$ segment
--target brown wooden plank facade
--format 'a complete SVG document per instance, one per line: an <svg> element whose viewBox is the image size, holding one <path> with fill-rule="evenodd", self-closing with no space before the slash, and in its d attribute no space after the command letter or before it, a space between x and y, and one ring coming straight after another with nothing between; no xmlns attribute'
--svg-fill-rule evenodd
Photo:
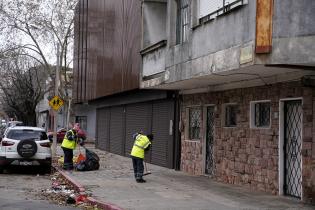
<svg viewBox="0 0 315 210"><path fill-rule="evenodd" d="M74 82L73 95L75 103L87 102L87 101L125 91L139 88L139 78L141 57L139 53L141 45L141 8L140 1L136 0L80 0L76 12L75 23L74 60Z"/></svg>

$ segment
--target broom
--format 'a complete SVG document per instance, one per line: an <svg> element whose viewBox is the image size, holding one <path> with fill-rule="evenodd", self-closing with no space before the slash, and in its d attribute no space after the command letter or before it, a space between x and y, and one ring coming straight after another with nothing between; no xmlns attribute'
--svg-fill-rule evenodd
<svg viewBox="0 0 315 210"><path fill-rule="evenodd" d="M146 162L144 162L145 167L145 171L147 171L142 175L145 176L153 173L150 172L152 171L148 171L147 168Z"/></svg>

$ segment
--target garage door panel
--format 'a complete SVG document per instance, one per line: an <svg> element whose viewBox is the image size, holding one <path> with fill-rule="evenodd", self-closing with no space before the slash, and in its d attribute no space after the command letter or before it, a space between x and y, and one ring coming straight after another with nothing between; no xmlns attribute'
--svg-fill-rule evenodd
<svg viewBox="0 0 315 210"><path fill-rule="evenodd" d="M134 104L128 105L126 107L126 134L125 141L126 139L125 146L125 156L129 156L133 145L134 140L132 139L132 135L137 132L142 131L145 133L147 133L151 132L151 122L152 108L152 104L150 103L136 103L138 104Z"/></svg>
<svg viewBox="0 0 315 210"><path fill-rule="evenodd" d="M110 140L110 152L120 155L123 155L124 147L124 121L125 121L124 116L124 107L122 106L118 107L112 107L110 113L110 136L109 134Z"/></svg>
<svg viewBox="0 0 315 210"><path fill-rule="evenodd" d="M97 136L96 135L97 144L97 148L104 150L109 151L109 119L110 113L108 108L104 108L102 109L98 109L97 112L97 132L96 130Z"/></svg>
<svg viewBox="0 0 315 210"><path fill-rule="evenodd" d="M152 128L152 132L155 136L152 144L151 159L151 163L169 168L173 168L173 138L172 131L170 134L170 121L174 119L174 101L160 101L153 103Z"/></svg>
<svg viewBox="0 0 315 210"><path fill-rule="evenodd" d="M170 121L174 119L174 101L166 100L162 100L158 101L154 101L124 105L101 109L98 110L97 115L97 144L98 148L120 155L129 156L134 142L131 135L142 130L146 134L151 133L155 136L150 150L146 155L146 161L151 163L157 165L169 168L173 168L173 159L174 151L173 153L174 142L173 131L170 132Z"/></svg>

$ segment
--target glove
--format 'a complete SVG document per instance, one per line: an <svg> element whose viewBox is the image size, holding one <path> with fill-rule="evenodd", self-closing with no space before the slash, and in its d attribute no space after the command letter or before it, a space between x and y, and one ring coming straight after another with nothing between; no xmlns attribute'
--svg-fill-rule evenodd
<svg viewBox="0 0 315 210"><path fill-rule="evenodd" d="M84 141L81 137L79 140L80 147L81 146L85 145L84 144Z"/></svg>

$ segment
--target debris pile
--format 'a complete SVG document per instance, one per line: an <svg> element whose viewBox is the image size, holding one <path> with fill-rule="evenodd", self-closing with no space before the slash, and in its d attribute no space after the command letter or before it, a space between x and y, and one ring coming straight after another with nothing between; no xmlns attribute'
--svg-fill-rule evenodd
<svg viewBox="0 0 315 210"><path fill-rule="evenodd" d="M43 199L48 200L59 205L63 205L64 206L69 205L77 207L88 210L97 210L98 208L87 203L85 203L85 201L88 195L86 194L81 194L75 191L72 186L68 183L68 181L61 176L60 173L57 172L53 174L51 179L52 183L50 188L48 189L42 189L39 196Z"/></svg>

